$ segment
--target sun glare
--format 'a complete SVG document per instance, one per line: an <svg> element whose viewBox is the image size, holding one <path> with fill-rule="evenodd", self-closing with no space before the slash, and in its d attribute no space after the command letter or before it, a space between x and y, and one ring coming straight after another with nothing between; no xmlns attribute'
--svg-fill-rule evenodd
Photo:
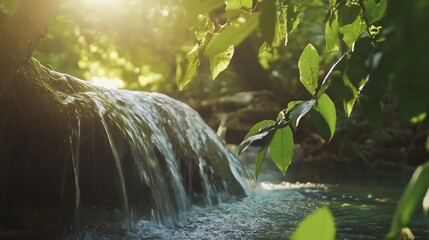
<svg viewBox="0 0 429 240"><path fill-rule="evenodd" d="M121 88L124 86L124 82L122 80L118 79L101 78L97 77L94 77L89 81L93 84L97 86L106 88L111 89L116 89Z"/></svg>
<svg viewBox="0 0 429 240"><path fill-rule="evenodd" d="M99 8L115 8L120 6L124 1L125 0L80 0L81 4L86 8L90 9Z"/></svg>

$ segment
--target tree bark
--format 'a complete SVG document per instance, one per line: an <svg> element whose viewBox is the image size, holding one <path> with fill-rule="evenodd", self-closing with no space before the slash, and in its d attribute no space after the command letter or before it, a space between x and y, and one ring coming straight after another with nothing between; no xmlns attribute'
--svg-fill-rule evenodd
<svg viewBox="0 0 429 240"><path fill-rule="evenodd" d="M0 52L2 53L0 56L0 68L1 72L17 68L21 64L29 60L38 42L47 32L49 24L56 13L59 6L60 0L22 0L21 4L14 14L5 25L0 33Z"/></svg>

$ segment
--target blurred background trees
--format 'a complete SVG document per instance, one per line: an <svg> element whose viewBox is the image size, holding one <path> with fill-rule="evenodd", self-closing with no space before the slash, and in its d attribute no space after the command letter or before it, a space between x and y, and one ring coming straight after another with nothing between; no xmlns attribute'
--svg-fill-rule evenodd
<svg viewBox="0 0 429 240"><path fill-rule="evenodd" d="M306 92L299 84L297 62L302 50L309 41L320 47L324 45L324 32L323 15L314 14L314 8L327 8L326 3L319 2L307 10L301 18L301 27L289 36L288 45L260 53L261 37L254 33L237 50L229 68L214 81L211 80L208 61L202 61L198 76L182 93L178 91L175 80L177 62L190 51L195 43L194 36L188 25L183 7L180 1L160 0L109 0L105 1L97 0L88 1L82 0L64 0L59 13L50 27L49 33L39 44L33 56L44 64L48 64L56 70L109 87L137 90L162 92L183 100L198 100L217 97L241 91L267 89L273 91L284 100L295 99ZM0 4L2 16L7 17L18 5L20 1L2 0ZM221 11L213 11L213 18L222 21ZM327 56L327 62L332 59ZM263 82L260 78L265 78Z"/></svg>

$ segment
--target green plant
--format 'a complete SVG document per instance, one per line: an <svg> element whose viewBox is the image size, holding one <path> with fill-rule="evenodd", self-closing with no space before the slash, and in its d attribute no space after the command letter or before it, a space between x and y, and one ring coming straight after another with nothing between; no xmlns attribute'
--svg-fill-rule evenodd
<svg viewBox="0 0 429 240"><path fill-rule="evenodd" d="M183 89L194 78L198 71L200 59L209 57L213 80L227 67L234 53L233 49L245 39L256 33L263 41L260 51L272 51L284 44L288 44L290 35L299 28L301 19L305 18L308 10L317 5L325 17L324 51L336 58L328 71L322 71L319 65L320 60L318 52L312 44L307 44L298 61L300 83L308 90L308 98L289 102L286 108L281 110L276 120L261 121L252 127L238 148L238 154L252 143L259 142L261 146L256 160L255 175L258 176L265 157L268 151L279 170L285 174L292 159L293 151L293 134L303 117L310 115L313 123L321 136L329 143L336 130L336 107L326 91L333 91L337 95L336 104L341 103L345 114L349 117L358 101L362 110L375 127L382 127L382 108L381 101L387 89L391 89L404 117L414 123L423 121L426 117L429 106L429 100L426 96L429 89L428 59L429 45L429 36L423 27L429 20L429 2L421 0L411 2L378 0L360 0L298 1L264 0L255 2L248 0L220 0L202 1L198 0L183 0L189 24L193 27L197 42L192 51L180 62L176 76L179 89ZM417 203L428 186L426 167L417 168L418 180L412 180L398 207L389 237L399 236L399 229L405 226Z"/></svg>
<svg viewBox="0 0 429 240"><path fill-rule="evenodd" d="M294 240L307 240L311 239L326 240L335 240L336 231L334 219L328 207L325 206L306 216L299 225L295 231L291 239Z"/></svg>
<svg viewBox="0 0 429 240"><path fill-rule="evenodd" d="M256 30L264 40L261 48L278 48L282 42L287 43L289 34L299 27L300 18L305 17L305 11L313 5L324 5L327 10L326 17L326 26L325 30L326 48L333 56L340 56L321 80L320 58L317 50L312 44L308 44L303 51L298 62L300 81L308 92L309 98L290 102L287 107L281 111L276 121L264 121L257 124L252 128L238 149L238 154L255 141L263 142L257 158L256 171L257 176L268 149L275 163L284 175L293 156L293 132L298 126L301 119L307 115L311 115L312 121L321 136L328 142L334 136L336 125L336 108L333 102L326 92L333 81L342 87L342 91L349 94L343 94L342 100L345 113L349 116L364 86L368 81L369 70L367 64L372 61L370 52L374 50L379 41L379 31L381 27L376 24L382 17L386 8L387 1L364 0L366 1L331 1L327 4L321 1L282 1L266 0L253 4L253 1L226 1L214 0L209 1L187 0L184 5L190 25L194 28L195 37L198 41L192 50L178 65L176 78L179 89L183 89L193 78L197 73L200 62L200 58L204 56L210 58L210 66L213 80L217 77L219 73L227 67L233 56L235 47ZM223 8L224 5L224 14L215 19L208 14L214 9ZM361 65L365 67L360 71L353 71L354 67ZM215 24L216 20L225 24Z"/></svg>
<svg viewBox="0 0 429 240"><path fill-rule="evenodd" d="M420 204L423 202L423 207L425 212L428 212L429 208L429 197L428 193L429 179L429 162L420 166L416 169L399 202L394 215L390 231L387 237L390 239L395 239L407 225L411 219L412 215Z"/></svg>

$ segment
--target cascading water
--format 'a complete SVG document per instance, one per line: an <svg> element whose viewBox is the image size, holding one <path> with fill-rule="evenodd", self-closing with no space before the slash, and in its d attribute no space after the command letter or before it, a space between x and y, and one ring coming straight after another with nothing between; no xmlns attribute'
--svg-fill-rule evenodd
<svg viewBox="0 0 429 240"><path fill-rule="evenodd" d="M224 143L217 136L203 121L196 112L183 103L161 94L102 89L66 75L70 91L60 96L60 105L66 109L64 119L53 127L49 123L35 128L28 124L19 124L16 131L3 136L2 143L13 139L14 143L26 139L22 144L26 150L21 152L4 146L0 155L8 158L0 159L4 167L1 171L5 180L0 191L4 199L0 204L0 210L11 208L0 218L3 223L17 215L20 219L19 211L31 213L35 220L38 216L34 209L51 208L53 221L57 216L57 210L64 213L70 212L74 217L73 221L61 220L57 221L73 224L79 232L79 225L86 226L96 222L93 212L108 209L112 218L122 218L126 229L132 227L134 220L149 219L168 227L177 226L183 213L190 209L191 204L211 205L242 197L249 191L249 181L235 156L225 148ZM19 113L4 122L1 127L5 129L19 117ZM33 200L24 200L24 196L33 197ZM22 165L26 165L28 170L21 171ZM21 192L16 190L16 186L22 186ZM97 222L105 222L109 220L103 219ZM5 102L2 107L8 106Z"/></svg>
<svg viewBox="0 0 429 240"><path fill-rule="evenodd" d="M131 153L129 159L137 170L134 174L138 174L142 184L148 184L153 200L152 218L168 226L174 226L178 220L178 214L187 210L191 203L184 185L180 169L191 159L198 160L199 171L187 173L193 175L198 174L203 183L202 196L206 204L220 203L231 198L232 188L228 184L233 184L229 178L229 183L224 179L215 179L215 173L220 178L225 174L232 174L238 180L244 190L248 190L248 183L244 182L237 161L231 153L226 150L221 142L214 133L206 126L197 113L184 104L163 95L125 91L110 91L106 90L97 94L85 93L74 95L69 101L78 104L93 104L99 116L107 136L115 162L122 192L123 207L128 223L130 218L128 202L127 184L123 174L131 174L123 171L122 163L128 158L121 153L119 140L128 147ZM219 162L223 161L232 169L223 168L221 173L215 171L216 165L223 165ZM212 161L207 165L207 160ZM179 159L189 157L188 159Z"/></svg>

